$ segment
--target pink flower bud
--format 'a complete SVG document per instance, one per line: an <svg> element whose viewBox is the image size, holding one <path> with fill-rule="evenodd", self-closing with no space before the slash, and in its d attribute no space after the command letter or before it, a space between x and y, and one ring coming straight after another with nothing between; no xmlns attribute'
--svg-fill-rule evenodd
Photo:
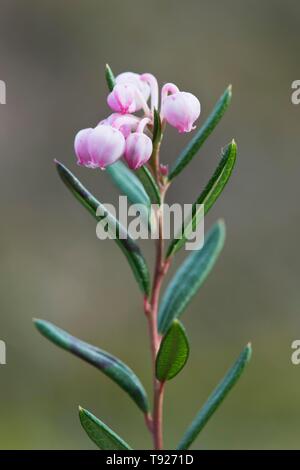
<svg viewBox="0 0 300 470"><path fill-rule="evenodd" d="M131 113L135 112L137 108L136 103L136 89L134 85L122 83L123 84L117 84L114 88L112 92L108 95L107 102L111 109L116 112L122 114Z"/></svg>
<svg viewBox="0 0 300 470"><path fill-rule="evenodd" d="M160 164L160 171L163 176L167 176L169 171L168 169L168 165Z"/></svg>
<svg viewBox="0 0 300 470"><path fill-rule="evenodd" d="M95 128L88 136L88 150L92 161L94 166L103 169L112 164L120 158L124 152L125 148L125 139L123 135L119 130L112 127L108 125L100 125Z"/></svg>
<svg viewBox="0 0 300 470"><path fill-rule="evenodd" d="M92 128L89 128L81 130L75 135L74 147L77 158L77 164L91 168L95 167L91 159L88 149L88 138L90 134L93 130Z"/></svg>
<svg viewBox="0 0 300 470"><path fill-rule="evenodd" d="M124 155L129 167L134 170L139 168L147 162L151 156L153 148L152 142L150 138L146 135L143 132L147 124L151 123L150 119L146 117L141 120L138 125L136 132L130 134L126 140L125 155Z"/></svg>
<svg viewBox="0 0 300 470"><path fill-rule="evenodd" d="M136 170L147 162L151 156L153 148L151 139L148 136L141 132L135 132L130 135L126 140L125 154L125 158L129 167L134 170Z"/></svg>
<svg viewBox="0 0 300 470"><path fill-rule="evenodd" d="M199 116L201 108L199 100L192 94L187 92L181 92L179 91L167 96L163 99L162 108L162 114L164 119L172 126L178 129L179 132L189 132L195 128L194 123Z"/></svg>

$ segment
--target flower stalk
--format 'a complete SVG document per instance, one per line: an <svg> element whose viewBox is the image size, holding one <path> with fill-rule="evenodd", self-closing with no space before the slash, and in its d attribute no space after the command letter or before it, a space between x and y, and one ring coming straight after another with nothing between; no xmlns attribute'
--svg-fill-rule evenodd
<svg viewBox="0 0 300 470"><path fill-rule="evenodd" d="M163 403L165 383L160 381L156 378L156 361L161 341L161 336L158 331L158 320L157 322L160 293L162 285L169 268L171 262L171 258L165 260L164 255L163 211L161 207L156 210L156 215L158 230L158 238L156 244L156 256L153 280L153 285L150 302L146 298L144 303L145 313L147 317L150 339L153 374L153 410L151 430L153 439L154 449L159 450L163 449ZM155 163L155 178L160 190L161 203L163 204L165 195L169 185L161 182L159 150L161 139L155 149L154 159Z"/></svg>

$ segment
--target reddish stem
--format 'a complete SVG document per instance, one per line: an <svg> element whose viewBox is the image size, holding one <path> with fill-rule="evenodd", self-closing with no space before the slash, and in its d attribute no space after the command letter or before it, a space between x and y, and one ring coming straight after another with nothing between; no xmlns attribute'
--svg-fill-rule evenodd
<svg viewBox="0 0 300 470"><path fill-rule="evenodd" d="M155 385L154 401L153 426L153 436L155 448L157 450L163 449L163 410L164 388L165 382L159 382L156 378Z"/></svg>
<svg viewBox="0 0 300 470"><path fill-rule="evenodd" d="M157 324L157 320L160 292L162 283L170 264L170 260L164 261L163 220L161 210L158 210L157 216L159 235L157 242L156 253L156 258L152 293L150 301L145 299L144 304L145 312L148 319L151 347L153 371L153 389L154 393L153 406L153 417L151 420L151 430L149 424L149 419L147 424L152 433L154 446L157 451L163 448L163 407L164 383L160 382L156 377L155 370L156 359L160 344L161 338L158 331ZM166 188L161 188L161 199L163 200Z"/></svg>

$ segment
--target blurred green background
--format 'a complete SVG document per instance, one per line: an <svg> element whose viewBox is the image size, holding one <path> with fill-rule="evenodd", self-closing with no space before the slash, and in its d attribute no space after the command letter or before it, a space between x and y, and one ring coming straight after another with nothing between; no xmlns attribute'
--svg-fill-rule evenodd
<svg viewBox="0 0 300 470"><path fill-rule="evenodd" d="M36 332L31 321L32 317L44 318L117 355L132 366L149 390L151 385L148 343L140 295L125 259L113 242L96 240L94 222L69 194L54 171L53 157L65 162L104 202L115 202L118 194L105 174L76 167L73 150L73 137L78 129L94 125L109 112L105 102L107 91L103 73L105 63L109 62L116 74L128 70L155 73L161 85L168 80L198 96L202 105L201 124L227 85L233 83L232 106L197 158L178 178L169 195L169 201L192 202L216 165L221 147L235 137L239 150L238 164L228 187L206 220L206 228L221 215L227 222L227 239L224 251L214 271L183 317L192 343L189 366L167 387L165 413L165 447L173 447L202 403L247 342L252 340L254 352L251 364L242 379L198 438L194 448L249 449L299 448L300 396L300 369L290 363L291 342L300 337L299 243L300 227L298 202L300 193L299 123L300 107L290 104L291 82L299 77L299 1L261 0L118 1L90 0L0 0L0 78L7 83L7 105L0 105L1 191L0 336L7 344L7 366L0 366L0 449L85 449L94 448L80 427L77 412L78 403L91 410L136 448L149 448L151 444L140 413L128 397L114 384L96 370L52 345ZM169 129L162 150L163 161L171 163L189 139ZM151 265L154 252L150 241L142 245Z"/></svg>

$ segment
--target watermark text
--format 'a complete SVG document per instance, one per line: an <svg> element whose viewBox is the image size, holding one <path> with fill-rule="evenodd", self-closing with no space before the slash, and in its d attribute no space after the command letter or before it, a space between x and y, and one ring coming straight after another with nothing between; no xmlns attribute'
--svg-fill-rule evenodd
<svg viewBox="0 0 300 470"><path fill-rule="evenodd" d="M0 104L6 104L6 83L2 80L0 80Z"/></svg>
<svg viewBox="0 0 300 470"><path fill-rule="evenodd" d="M182 205L175 203L171 205L165 204L160 205L154 204L147 206L143 204L129 204L126 196L119 196L118 211L113 204L102 204L98 206L96 213L98 220L96 231L96 235L100 240L111 239L123 239L130 238L134 240L143 239L156 239L161 238L165 240L178 239L185 238L185 249L190 250L201 249L204 243L204 204L197 205L187 204ZM163 224L160 224L160 220L163 220Z"/></svg>

